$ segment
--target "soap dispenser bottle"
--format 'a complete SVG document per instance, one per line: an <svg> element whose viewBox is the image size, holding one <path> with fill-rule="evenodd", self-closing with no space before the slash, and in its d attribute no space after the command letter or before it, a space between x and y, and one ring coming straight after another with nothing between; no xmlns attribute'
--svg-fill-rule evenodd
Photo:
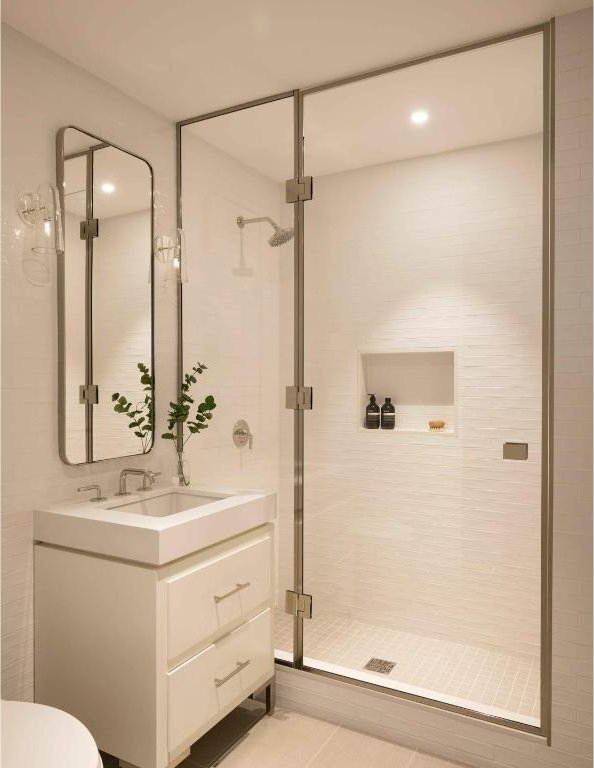
<svg viewBox="0 0 594 768"><path fill-rule="evenodd" d="M391 397L386 397L384 403L381 408L381 429L395 429L395 408L391 401Z"/></svg>
<svg viewBox="0 0 594 768"><path fill-rule="evenodd" d="M374 394L369 394L370 401L366 408L365 419L365 427L368 429L380 429L380 407L376 402L376 398Z"/></svg>

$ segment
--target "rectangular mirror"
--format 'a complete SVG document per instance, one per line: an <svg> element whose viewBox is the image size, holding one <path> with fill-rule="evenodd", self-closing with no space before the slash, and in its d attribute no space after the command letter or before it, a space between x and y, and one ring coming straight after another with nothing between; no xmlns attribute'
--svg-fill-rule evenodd
<svg viewBox="0 0 594 768"><path fill-rule="evenodd" d="M59 372L59 446L61 459L68 464L79 464L149 452L152 446L154 393L153 378L153 171L146 160L75 127L67 126L57 133L57 181L64 217L65 250L58 260Z"/></svg>

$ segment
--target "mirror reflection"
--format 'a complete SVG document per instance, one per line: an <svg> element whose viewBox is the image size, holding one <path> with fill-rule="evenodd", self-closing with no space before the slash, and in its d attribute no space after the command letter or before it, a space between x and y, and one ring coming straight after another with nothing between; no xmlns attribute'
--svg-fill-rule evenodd
<svg viewBox="0 0 594 768"><path fill-rule="evenodd" d="M67 127L58 134L58 184L63 196L65 247L60 284L61 327L60 331L62 376L60 444L62 459L71 465L148 452L152 444L153 355L152 316L152 170L145 160L75 128Z"/></svg>

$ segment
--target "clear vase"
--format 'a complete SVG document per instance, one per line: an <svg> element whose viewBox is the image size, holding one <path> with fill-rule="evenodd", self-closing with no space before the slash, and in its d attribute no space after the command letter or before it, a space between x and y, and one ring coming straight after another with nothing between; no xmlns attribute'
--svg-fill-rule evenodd
<svg viewBox="0 0 594 768"><path fill-rule="evenodd" d="M184 487L188 486L190 483L190 467L183 451L177 451L176 456L175 473L172 478L172 484Z"/></svg>

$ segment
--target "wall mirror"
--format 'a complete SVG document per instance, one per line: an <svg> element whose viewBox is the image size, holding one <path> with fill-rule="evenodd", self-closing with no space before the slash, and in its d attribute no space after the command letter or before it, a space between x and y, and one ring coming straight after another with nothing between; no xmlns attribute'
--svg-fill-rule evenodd
<svg viewBox="0 0 594 768"><path fill-rule="evenodd" d="M77 128L69 126L59 130L57 136L57 181L64 217L65 250L58 257L59 381L59 447L61 459L67 464L79 464L149 452L153 442L152 414L154 399L153 376L153 171L146 160Z"/></svg>

